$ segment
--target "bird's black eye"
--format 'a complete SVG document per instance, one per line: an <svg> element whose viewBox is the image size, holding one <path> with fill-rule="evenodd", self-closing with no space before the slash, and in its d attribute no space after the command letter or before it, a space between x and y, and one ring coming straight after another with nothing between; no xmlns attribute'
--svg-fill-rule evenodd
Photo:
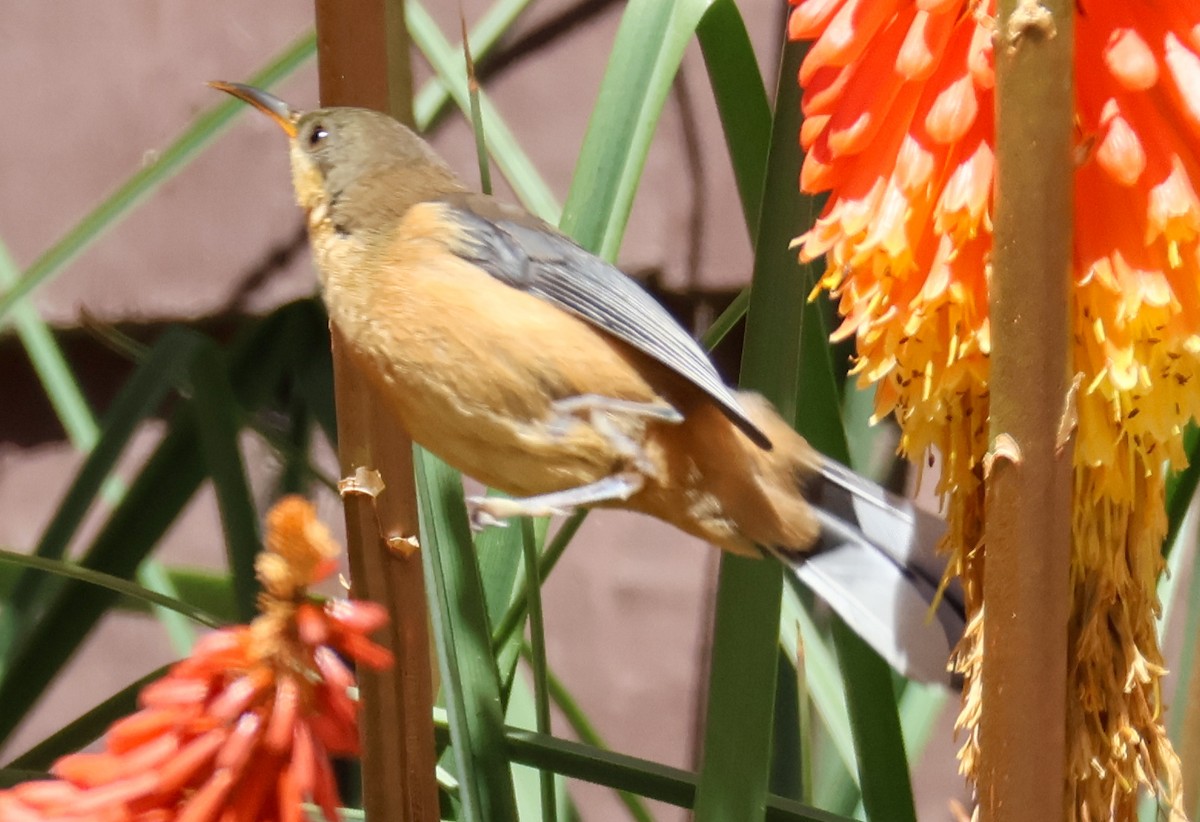
<svg viewBox="0 0 1200 822"><path fill-rule="evenodd" d="M308 143L310 147L314 148L318 146L324 139L328 137L328 131L319 123L313 126L308 135Z"/></svg>

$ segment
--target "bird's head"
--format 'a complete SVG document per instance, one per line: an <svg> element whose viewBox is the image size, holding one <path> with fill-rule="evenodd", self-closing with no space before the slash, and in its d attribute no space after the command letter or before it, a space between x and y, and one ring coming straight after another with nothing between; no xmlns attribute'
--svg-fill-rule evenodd
<svg viewBox="0 0 1200 822"><path fill-rule="evenodd" d="M250 104L273 119L289 137L293 183L299 204L310 215L310 222L327 220L340 231L374 227L375 220L395 220L413 203L443 193L462 189L452 172L425 141L391 116L369 109L345 107L322 108L306 112L296 111L276 96L248 85L213 80L210 85Z"/></svg>

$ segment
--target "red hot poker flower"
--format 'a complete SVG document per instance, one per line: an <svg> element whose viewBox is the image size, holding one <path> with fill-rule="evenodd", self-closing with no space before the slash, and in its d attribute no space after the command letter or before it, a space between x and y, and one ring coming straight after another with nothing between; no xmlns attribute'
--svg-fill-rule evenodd
<svg viewBox="0 0 1200 822"><path fill-rule="evenodd" d="M142 691L139 712L114 724L106 734L103 752L69 755L53 765L54 780L24 783L0 794L0 820L25 822L302 822L302 802L313 801L330 822L335 822L338 797L329 757L355 755L358 749L357 704L352 694L356 680L341 657L375 669L391 665L391 655L368 636L386 623L386 613L374 603L339 600L320 605L308 599L306 587L330 574L339 549L306 501L293 496L279 502L268 515L267 548L255 563L264 589L260 599L261 615L249 625L218 630L198 642L192 655Z"/></svg>
<svg viewBox="0 0 1200 822"><path fill-rule="evenodd" d="M1075 192L1073 359L1080 381L1075 459L1068 719L1069 805L1076 818L1125 818L1135 813L1137 786L1162 787L1177 810L1179 765L1162 725L1161 677L1165 674L1156 636L1157 589L1166 519L1163 499L1166 460L1182 466L1184 426L1200 417L1200 34L1200 3L1135 0L1076 0L1077 165ZM961 763L969 775L976 769L981 635L983 498L980 467L987 448L989 322L988 313L994 174L993 70L994 0L793 0L789 35L813 42L799 74L804 93L802 189L831 192L825 210L813 228L797 240L803 259L828 258L821 286L838 299L843 321L835 336L856 339L859 382L876 385L876 415L895 414L902 430L902 449L915 458L935 448L945 460L939 489L947 498L951 558L975 614L957 660L968 684L959 725L968 732Z"/></svg>

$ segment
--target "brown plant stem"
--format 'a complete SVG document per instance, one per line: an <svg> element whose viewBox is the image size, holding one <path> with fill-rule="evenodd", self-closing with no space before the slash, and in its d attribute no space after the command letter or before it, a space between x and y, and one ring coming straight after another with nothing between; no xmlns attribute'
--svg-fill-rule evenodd
<svg viewBox="0 0 1200 822"><path fill-rule="evenodd" d="M1064 807L1073 420L1071 415L1069 367L1070 275L1072 230L1073 0L1002 0L996 34L997 183L991 300L990 457L985 463L986 505L981 729L978 792L980 819L995 822L1055 818Z"/></svg>
<svg viewBox="0 0 1200 822"><path fill-rule="evenodd" d="M335 328L331 330L341 472L351 478L362 468L378 473L384 488L375 496L356 492L344 495L348 550L355 596L384 604L392 618L380 641L395 654L395 665L388 671L360 673L363 797L367 819L391 822L436 822L439 815L433 723L433 683L424 577L419 552L402 550L405 539L417 535L417 510L410 441L387 415L369 380L349 354L345 341ZM320 98L323 105L356 105L385 111L407 122L412 122L411 72L402 0L316 0Z"/></svg>

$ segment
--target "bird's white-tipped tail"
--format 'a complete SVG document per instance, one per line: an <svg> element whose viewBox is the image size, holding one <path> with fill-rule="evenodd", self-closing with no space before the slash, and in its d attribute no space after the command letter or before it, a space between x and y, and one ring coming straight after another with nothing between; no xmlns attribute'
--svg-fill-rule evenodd
<svg viewBox="0 0 1200 822"><path fill-rule="evenodd" d="M822 535L812 550L801 557L784 557L793 584L802 584L826 602L843 620L901 674L913 680L954 685L948 666L949 657L963 633L965 620L961 588L955 580L938 594L946 563L935 551L945 529L944 521L829 460L820 467L824 485L807 495L816 509Z"/></svg>

